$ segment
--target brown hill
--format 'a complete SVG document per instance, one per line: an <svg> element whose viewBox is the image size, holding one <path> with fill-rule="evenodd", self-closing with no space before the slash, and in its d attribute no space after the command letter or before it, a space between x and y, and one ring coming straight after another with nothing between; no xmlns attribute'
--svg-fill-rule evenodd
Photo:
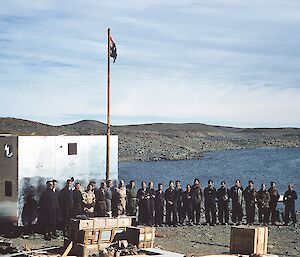
<svg viewBox="0 0 300 257"><path fill-rule="evenodd" d="M200 158L205 151L268 147L300 147L300 128L241 128L214 126L196 123L177 124L167 123L155 123L151 124L111 126L112 134L119 135L119 154L120 160L159 160L166 159L170 160ZM7 133L17 135L87 135L106 134L106 124L93 120L83 120L72 124L68 124L60 126L53 126L37 122L12 118L0 118L0 134Z"/></svg>

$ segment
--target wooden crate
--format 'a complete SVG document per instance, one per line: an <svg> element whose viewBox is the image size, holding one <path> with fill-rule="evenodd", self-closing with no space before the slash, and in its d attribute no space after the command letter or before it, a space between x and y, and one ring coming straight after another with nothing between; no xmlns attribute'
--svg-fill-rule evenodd
<svg viewBox="0 0 300 257"><path fill-rule="evenodd" d="M75 231L76 230L78 231L88 229L93 229L94 223L94 221L90 219L86 220L75 219L71 219L70 222L70 229Z"/></svg>
<svg viewBox="0 0 300 257"><path fill-rule="evenodd" d="M114 228L118 227L118 219L116 218L106 218L106 221L105 228Z"/></svg>
<svg viewBox="0 0 300 257"><path fill-rule="evenodd" d="M262 255L267 254L268 234L268 227L240 226L231 226L230 247L230 253L246 254L252 255L250 254Z"/></svg>
<svg viewBox="0 0 300 257"><path fill-rule="evenodd" d="M93 255L99 256L99 246L97 244L93 245L86 245L78 243L76 246L76 252L77 256L84 257L89 257Z"/></svg>
<svg viewBox="0 0 300 257"><path fill-rule="evenodd" d="M153 244L153 243L155 236L155 228L153 227L140 226L138 227L128 227L126 230L125 236L127 241L132 244L139 246L140 246L140 243L149 242Z"/></svg>
<svg viewBox="0 0 300 257"><path fill-rule="evenodd" d="M104 217L98 217L96 218L91 218L92 221L93 219L93 230L99 229L101 228L105 228L106 226L106 218Z"/></svg>
<svg viewBox="0 0 300 257"><path fill-rule="evenodd" d="M118 219L118 227L128 227L132 225L132 218L127 216L120 216L116 219Z"/></svg>
<svg viewBox="0 0 300 257"><path fill-rule="evenodd" d="M153 248L154 246L154 242L153 241L150 241L146 242L140 242L138 246L140 248Z"/></svg>

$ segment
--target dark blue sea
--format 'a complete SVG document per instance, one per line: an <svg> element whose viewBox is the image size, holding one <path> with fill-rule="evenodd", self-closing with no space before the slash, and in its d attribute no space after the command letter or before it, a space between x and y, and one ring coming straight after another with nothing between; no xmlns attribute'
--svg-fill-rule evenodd
<svg viewBox="0 0 300 257"><path fill-rule="evenodd" d="M287 185L290 183L294 184L294 188L300 197L300 148L269 148L267 149L235 150L211 152L205 153L203 158L196 160L170 161L136 162L121 162L119 165L119 179L124 179L127 184L131 179L137 182L139 188L141 181L153 181L156 187L157 183L161 182L166 189L170 180L180 180L184 189L187 183L193 183L195 178L199 178L204 188L207 184L207 180L212 179L216 188L219 188L220 182L225 179L228 187L233 186L236 179L240 179L244 188L249 180L253 180L258 191L261 183L266 183L268 188L271 181L275 181L280 194L284 194L287 189ZM300 199L296 202L296 208L300 211Z"/></svg>

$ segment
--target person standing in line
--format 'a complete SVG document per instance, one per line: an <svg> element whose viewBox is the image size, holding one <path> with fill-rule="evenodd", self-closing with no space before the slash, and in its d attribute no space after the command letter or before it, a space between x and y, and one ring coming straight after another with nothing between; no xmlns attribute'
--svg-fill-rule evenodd
<svg viewBox="0 0 300 257"><path fill-rule="evenodd" d="M117 216L121 215L125 215L126 213L126 189L124 180L120 180L119 184L116 190L116 194L117 208Z"/></svg>
<svg viewBox="0 0 300 257"><path fill-rule="evenodd" d="M163 222L163 218L164 206L165 203L163 187L161 183L158 184L158 188L155 192L155 205L154 203L155 209L155 222L156 226L162 226Z"/></svg>
<svg viewBox="0 0 300 257"><path fill-rule="evenodd" d="M60 192L58 186L58 181L55 179L52 180L53 184L53 191L55 196L55 200L57 208L56 219L56 228L54 232L53 231L53 235L56 239L58 237L57 230L58 229L60 228L61 224L62 217L61 212L60 206L59 203L59 196Z"/></svg>
<svg viewBox="0 0 300 257"><path fill-rule="evenodd" d="M154 219L155 203L155 192L154 185L152 181L150 181L148 185L147 192L147 193L149 196L149 209L150 211L149 222L148 222L151 227L154 223Z"/></svg>
<svg viewBox="0 0 300 257"><path fill-rule="evenodd" d="M291 216L294 226L296 226L296 222L297 222L296 218L295 205L295 200L297 200L297 194L295 190L293 189L293 185L291 184L288 185L288 190L285 192L283 202L285 206L285 220L284 225L288 225L290 220L290 216Z"/></svg>
<svg viewBox="0 0 300 257"><path fill-rule="evenodd" d="M82 215L83 213L83 200L82 193L80 189L81 185L80 182L76 182L75 185L75 187L73 191L73 207L74 205L73 212L73 216L75 219L78 215Z"/></svg>
<svg viewBox="0 0 300 257"><path fill-rule="evenodd" d="M56 227L58 207L57 203L55 199L55 194L53 191L53 181L47 181L46 184L47 188L46 189L42 194L39 201L40 211L39 221L42 227L42 228L44 235L45 240L50 240L55 237L53 233L56 231Z"/></svg>
<svg viewBox="0 0 300 257"><path fill-rule="evenodd" d="M216 224L216 201L217 195L216 190L213 185L213 181L212 180L208 180L208 185L204 190L205 212L206 224L210 224L208 225L215 226Z"/></svg>
<svg viewBox="0 0 300 257"><path fill-rule="evenodd" d="M136 216L137 210L137 192L134 180L131 180L126 190L127 190L127 215L132 216Z"/></svg>
<svg viewBox="0 0 300 257"><path fill-rule="evenodd" d="M221 182L221 187L217 190L218 208L218 219L220 224L224 225L229 223L229 190L226 186L225 180ZM225 219L225 223L224 221Z"/></svg>
<svg viewBox="0 0 300 257"><path fill-rule="evenodd" d="M176 209L177 193L174 187L174 183L175 182L171 181L169 183L169 188L165 191L166 209L166 222L169 226L174 225L172 226L177 226L177 214Z"/></svg>
<svg viewBox="0 0 300 257"><path fill-rule="evenodd" d="M145 181L144 180L141 184L141 188L140 189L139 188L137 193L138 203L138 223L141 225L148 225L149 223L150 211L150 207L149 201L150 197L148 194L147 189L147 185Z"/></svg>
<svg viewBox="0 0 300 257"><path fill-rule="evenodd" d="M95 216L98 217L105 217L107 212L106 203L106 190L107 190L106 186L106 182L104 181L102 181L100 185L100 187L95 193L96 199L95 212Z"/></svg>
<svg viewBox="0 0 300 257"><path fill-rule="evenodd" d="M192 189L193 201L193 221L194 221L196 225L198 225L200 224L200 220L202 203L204 196L199 179L195 179L194 181L194 185Z"/></svg>
<svg viewBox="0 0 300 257"><path fill-rule="evenodd" d="M259 222L265 224L263 225L267 225L269 222L269 209L270 195L266 188L266 184L262 184L260 189L257 194L258 207L259 215Z"/></svg>
<svg viewBox="0 0 300 257"><path fill-rule="evenodd" d="M96 199L93 189L93 185L89 184L88 183L87 189L82 193L83 201L83 206L84 214L89 218L94 217L94 211Z"/></svg>
<svg viewBox="0 0 300 257"><path fill-rule="evenodd" d="M190 184L187 184L186 189L186 190L183 194L183 204L184 214L184 220L187 217L188 222L186 223L189 225L193 225L193 198L192 189Z"/></svg>
<svg viewBox="0 0 300 257"><path fill-rule="evenodd" d="M183 205L183 191L181 185L181 183L178 179L176 182L177 200L176 206L177 210L176 211L178 215L178 220L180 225L182 225L184 224L185 216Z"/></svg>
<svg viewBox="0 0 300 257"><path fill-rule="evenodd" d="M243 215L243 211L242 207L243 201L243 188L242 188L240 180L236 180L235 183L235 184L230 190L230 196L232 204L232 222L236 224L236 225L240 225L242 221Z"/></svg>
<svg viewBox="0 0 300 257"><path fill-rule="evenodd" d="M107 212L106 216L111 217L112 217L112 200L114 189L112 180L108 179L110 180L107 180L106 197L106 206Z"/></svg>
<svg viewBox="0 0 300 257"><path fill-rule="evenodd" d="M249 225L253 225L255 218L255 209L256 199L257 193L254 187L254 184L252 180L249 180L248 185L243 192L243 195L245 200L246 210L246 214L247 224Z"/></svg>
<svg viewBox="0 0 300 257"><path fill-rule="evenodd" d="M72 179L68 179L64 188L60 191L59 196L59 201L61 213L62 221L62 227L63 233L66 237L69 226L70 220L73 216L73 207L74 209L73 200L73 184L71 180Z"/></svg>
<svg viewBox="0 0 300 257"><path fill-rule="evenodd" d="M272 225L276 225L276 221L278 217L276 217L276 211L277 205L280 195L276 187L276 183L275 182L271 182L270 185L270 189L269 187L268 191L270 195L270 202L269 213L270 211L269 219L271 219L271 223Z"/></svg>

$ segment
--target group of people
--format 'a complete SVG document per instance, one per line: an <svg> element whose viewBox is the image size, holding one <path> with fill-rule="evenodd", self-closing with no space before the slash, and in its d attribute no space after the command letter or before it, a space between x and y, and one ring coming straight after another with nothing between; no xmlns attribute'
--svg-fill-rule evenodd
<svg viewBox="0 0 300 257"><path fill-rule="evenodd" d="M170 181L167 189L163 190L163 186L160 182L156 190L151 180L147 186L146 182L141 182L141 188L137 189L133 180L126 186L124 181L120 180L117 186L113 186L113 180L102 181L98 189L94 180L89 182L85 190L81 191L81 184L77 181L73 187L74 179L68 179L64 188L58 191L56 180L46 181L47 189L41 194L39 205L40 209L39 220L42 226L47 240L56 237L56 230L60 224L65 235L71 218L86 217L115 217L122 215L137 216L138 224L161 226L165 224L170 226L185 225L199 225L203 224L216 225L218 220L219 224L228 224L231 212L231 222L237 225L241 224L244 214L244 205L246 213L246 223L252 226L255 220L256 208L258 208L258 219L260 224L273 224L277 221L276 208L280 196L276 187L275 182L271 182L269 190L263 183L259 191L255 189L253 181L249 181L247 186L244 190L239 179L232 188L227 188L225 181L221 182L220 188L215 189L212 179L208 181L207 186L203 190L199 179L195 179L193 185L187 184L184 191L180 181ZM295 202L297 195L290 183L282 199L285 206L284 224L288 225L291 217L293 224L296 224ZM201 222L201 212L205 213L205 221Z"/></svg>

